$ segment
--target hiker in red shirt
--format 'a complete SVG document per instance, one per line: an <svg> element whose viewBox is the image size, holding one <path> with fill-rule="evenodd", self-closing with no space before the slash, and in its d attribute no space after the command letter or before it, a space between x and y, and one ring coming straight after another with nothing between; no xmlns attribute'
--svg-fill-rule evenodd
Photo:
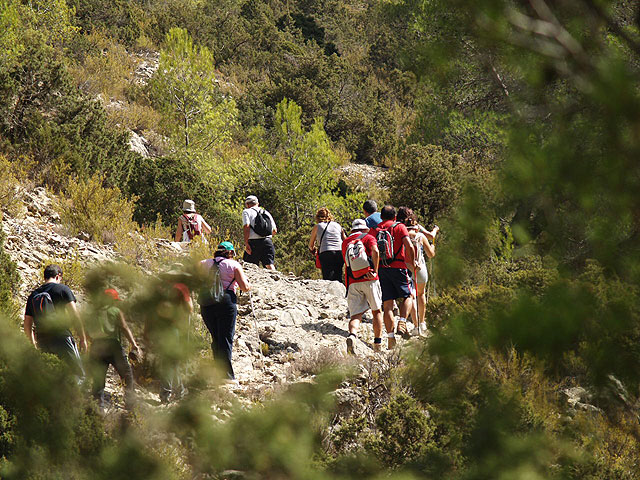
<svg viewBox="0 0 640 480"><path fill-rule="evenodd" d="M381 351L381 338L383 321L381 312L382 302L382 294L378 276L379 254L375 238L368 234L369 230L364 220L357 219L353 221L351 234L342 243L342 254L346 264L345 283L347 290L347 299L350 318L349 325L349 335L347 339L347 353L355 355L355 346L356 334L363 315L370 307L373 317L374 340L373 349L376 353Z"/></svg>
<svg viewBox="0 0 640 480"><path fill-rule="evenodd" d="M379 275L382 293L384 320L388 338L388 348L394 348L396 344L395 333L395 323L393 313L394 302L397 298L401 301L400 308L400 315L397 325L397 333L402 335L407 332L406 321L412 306L411 282L406 265L415 265L415 255L414 248L405 225L396 221L396 211L394 207L387 205L381 211L381 223L374 230L380 255L380 262Z"/></svg>

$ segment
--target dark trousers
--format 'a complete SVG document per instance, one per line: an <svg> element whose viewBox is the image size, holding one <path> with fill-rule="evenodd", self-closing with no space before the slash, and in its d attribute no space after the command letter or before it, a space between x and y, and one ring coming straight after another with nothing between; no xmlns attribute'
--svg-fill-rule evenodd
<svg viewBox="0 0 640 480"><path fill-rule="evenodd" d="M319 255L321 266L322 275L324 280L329 280L343 282L343 270L344 260L341 251L336 251L332 250L321 252Z"/></svg>
<svg viewBox="0 0 640 480"><path fill-rule="evenodd" d="M78 348L73 337L69 335L67 336L49 336L39 335L37 338L39 348L44 352L51 353L57 356L63 361L68 364L76 376L80 379L84 378L85 374Z"/></svg>
<svg viewBox="0 0 640 480"><path fill-rule="evenodd" d="M225 370L228 378L233 379L235 378L232 365L232 350L237 313L237 298L235 293L227 290L221 303L207 306L201 306L201 313L203 320L211 335L213 340L211 344L214 358Z"/></svg>
<svg viewBox="0 0 640 480"><path fill-rule="evenodd" d="M134 387L132 370L121 343L116 338L104 338L102 339L97 339L92 343L90 355L92 366L92 374L93 384L92 391L94 396L99 402L101 407L104 407L104 392L107 369L111 363L114 367L125 384L125 405L130 408L133 398Z"/></svg>

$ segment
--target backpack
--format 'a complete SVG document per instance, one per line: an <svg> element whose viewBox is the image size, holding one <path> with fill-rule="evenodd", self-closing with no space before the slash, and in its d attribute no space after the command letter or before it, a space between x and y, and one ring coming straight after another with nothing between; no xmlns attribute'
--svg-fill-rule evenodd
<svg viewBox="0 0 640 480"><path fill-rule="evenodd" d="M359 278L367 274L370 270L370 265L366 250L362 240L368 233L363 233L348 244L345 254L345 263L350 270L352 278Z"/></svg>
<svg viewBox="0 0 640 480"><path fill-rule="evenodd" d="M380 253L380 263L385 266L389 266L395 259L402 247L402 244L396 253L394 248L393 229L401 222L394 222L391 226L380 230L377 232L376 237L377 245Z"/></svg>
<svg viewBox="0 0 640 480"><path fill-rule="evenodd" d="M416 262L418 266L418 269L424 268L426 265L424 252L424 248L422 244L419 240L420 236L418 235L417 237L413 237L411 240L415 248L415 254Z"/></svg>
<svg viewBox="0 0 640 480"><path fill-rule="evenodd" d="M253 223L251 227L256 234L262 237L266 237L273 234L273 227L271 219L269 215L264 208L256 211L256 216Z"/></svg>
<svg viewBox="0 0 640 480"><path fill-rule="evenodd" d="M198 215L196 214L191 217L184 215L182 216L183 220L183 230L187 235L190 242L194 237L202 234L201 225L198 221Z"/></svg>
<svg viewBox="0 0 640 480"><path fill-rule="evenodd" d="M233 284L234 280L225 288L222 281L219 266L223 260L217 261L214 258L211 270L211 279L212 281L209 287L204 287L201 291L197 302L202 306L208 306L221 303L224 297L226 290Z"/></svg>
<svg viewBox="0 0 640 480"><path fill-rule="evenodd" d="M42 319L55 311L55 307L52 298L48 292L41 292L34 295L33 296L31 301L33 309L35 324L36 322L36 328L38 327Z"/></svg>

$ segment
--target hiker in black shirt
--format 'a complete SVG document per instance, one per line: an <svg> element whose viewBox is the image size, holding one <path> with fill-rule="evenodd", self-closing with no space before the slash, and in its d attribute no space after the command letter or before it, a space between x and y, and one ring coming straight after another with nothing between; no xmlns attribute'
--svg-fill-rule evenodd
<svg viewBox="0 0 640 480"><path fill-rule="evenodd" d="M32 344L43 351L55 354L70 364L78 376L84 377L84 372L76 343L68 327L67 314L75 322L76 330L80 337L80 348L84 351L87 347L87 341L83 325L76 308L76 299L69 287L60 283L62 279L62 269L57 265L48 265L44 271L45 283L32 292L28 298L24 318L24 330L27 337Z"/></svg>

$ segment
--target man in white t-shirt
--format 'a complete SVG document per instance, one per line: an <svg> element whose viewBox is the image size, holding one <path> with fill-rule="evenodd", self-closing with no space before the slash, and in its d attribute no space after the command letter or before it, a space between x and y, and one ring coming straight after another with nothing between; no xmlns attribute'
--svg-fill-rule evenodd
<svg viewBox="0 0 640 480"><path fill-rule="evenodd" d="M245 208L242 213L243 231L244 235L245 251L243 258L245 262L252 263L258 265L262 264L266 269L275 270L274 263L275 251L272 239L272 235L277 233L276 223L270 213L259 206L258 197L251 195L245 199ZM261 231L256 222L257 218L260 224L267 220L270 224L269 231Z"/></svg>

